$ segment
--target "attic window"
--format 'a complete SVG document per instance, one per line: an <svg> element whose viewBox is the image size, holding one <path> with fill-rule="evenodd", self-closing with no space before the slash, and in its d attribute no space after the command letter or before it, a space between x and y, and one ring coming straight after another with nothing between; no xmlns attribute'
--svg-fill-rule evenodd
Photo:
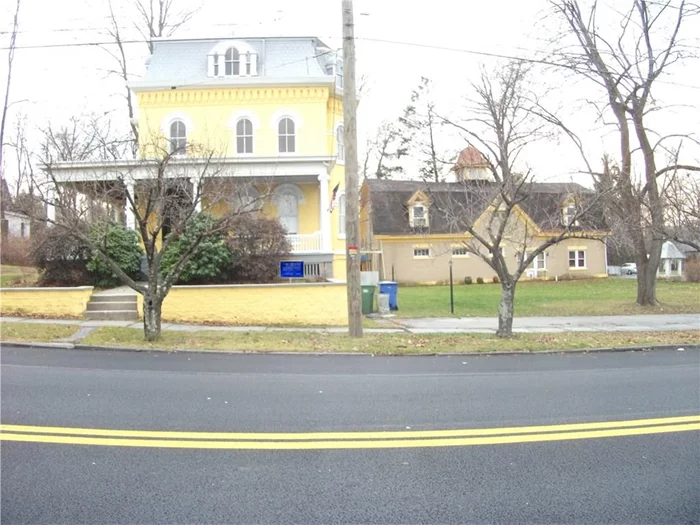
<svg viewBox="0 0 700 525"><path fill-rule="evenodd" d="M417 228L422 227L429 227L429 221L428 208L424 204L420 203L412 205L410 215L410 221L411 227Z"/></svg>
<svg viewBox="0 0 700 525"><path fill-rule="evenodd" d="M571 204L566 204L562 209L562 224L565 226L573 225L571 226L578 226L579 224L578 219L574 220L577 214L577 210L575 205Z"/></svg>
<svg viewBox="0 0 700 525"><path fill-rule="evenodd" d="M243 42L234 45L221 43L214 48L208 56L208 77L222 77L255 76L258 74L257 67L258 57L253 48Z"/></svg>

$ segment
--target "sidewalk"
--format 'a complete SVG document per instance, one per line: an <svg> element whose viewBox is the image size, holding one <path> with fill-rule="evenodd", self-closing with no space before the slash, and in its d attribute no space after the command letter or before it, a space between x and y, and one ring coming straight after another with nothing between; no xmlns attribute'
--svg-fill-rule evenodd
<svg viewBox="0 0 700 525"><path fill-rule="evenodd" d="M595 316L577 317L518 317L514 319L513 331L517 333L607 332L679 331L700 330L700 314L675 314L670 315ZM440 333L494 333L498 324L497 318L423 318L407 319L395 318L374 318L381 328L364 328L365 333L413 333L417 334ZM319 332L342 333L347 331L347 327L277 327L255 326L218 326L162 323L162 331L198 332L204 331L249 332ZM17 317L0 317L0 322L17 322L24 323L76 325L87 330L105 326L124 327L143 330L142 321L91 321L51 319L36 319Z"/></svg>

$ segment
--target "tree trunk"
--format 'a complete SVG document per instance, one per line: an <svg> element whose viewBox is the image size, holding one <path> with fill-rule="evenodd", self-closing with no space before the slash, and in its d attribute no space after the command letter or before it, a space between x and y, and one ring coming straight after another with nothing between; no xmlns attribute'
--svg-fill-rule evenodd
<svg viewBox="0 0 700 525"><path fill-rule="evenodd" d="M144 295L143 305L144 317L144 331L146 341L154 341L160 338L161 330L161 319L162 299L159 299L153 294L148 293Z"/></svg>
<svg viewBox="0 0 700 525"><path fill-rule="evenodd" d="M513 333L512 332L514 308L515 283L509 283L501 281L501 296L498 311L498 329L496 335L499 337L512 337Z"/></svg>
<svg viewBox="0 0 700 525"><path fill-rule="evenodd" d="M652 264L651 262L645 261L640 265L638 265L637 282L637 298L636 303L640 306L657 306L658 302L656 298L656 287L658 264Z"/></svg>

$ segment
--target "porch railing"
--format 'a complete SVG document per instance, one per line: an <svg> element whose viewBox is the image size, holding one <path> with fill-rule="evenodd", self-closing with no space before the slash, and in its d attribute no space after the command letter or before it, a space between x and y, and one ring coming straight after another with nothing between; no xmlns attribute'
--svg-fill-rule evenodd
<svg viewBox="0 0 700 525"><path fill-rule="evenodd" d="M287 239L291 246L291 250L293 253L306 252L320 252L321 250L322 242L321 231L308 234L288 234Z"/></svg>

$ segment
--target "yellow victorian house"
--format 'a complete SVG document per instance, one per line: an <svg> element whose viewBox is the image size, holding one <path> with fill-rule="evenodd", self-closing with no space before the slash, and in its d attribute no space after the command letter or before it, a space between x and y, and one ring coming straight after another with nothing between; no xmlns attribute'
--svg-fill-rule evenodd
<svg viewBox="0 0 700 525"><path fill-rule="evenodd" d="M294 259L305 261L305 275L345 279L343 110L342 103L343 73L342 57L318 39L311 37L275 37L271 38L209 39L196 40L156 39L143 78L129 84L137 102L140 155L146 158L154 136L166 138L180 165L198 162L195 144L217 152L217 176L249 181L252 193L263 187L270 200L263 207L266 214L278 217L287 231ZM129 169L138 185L139 159L107 162L63 162L54 167L53 172L58 181L88 183L95 180L108 181L117 171ZM121 215L128 226L134 227L134 219L126 208ZM205 193L202 200L205 204L218 196Z"/></svg>

